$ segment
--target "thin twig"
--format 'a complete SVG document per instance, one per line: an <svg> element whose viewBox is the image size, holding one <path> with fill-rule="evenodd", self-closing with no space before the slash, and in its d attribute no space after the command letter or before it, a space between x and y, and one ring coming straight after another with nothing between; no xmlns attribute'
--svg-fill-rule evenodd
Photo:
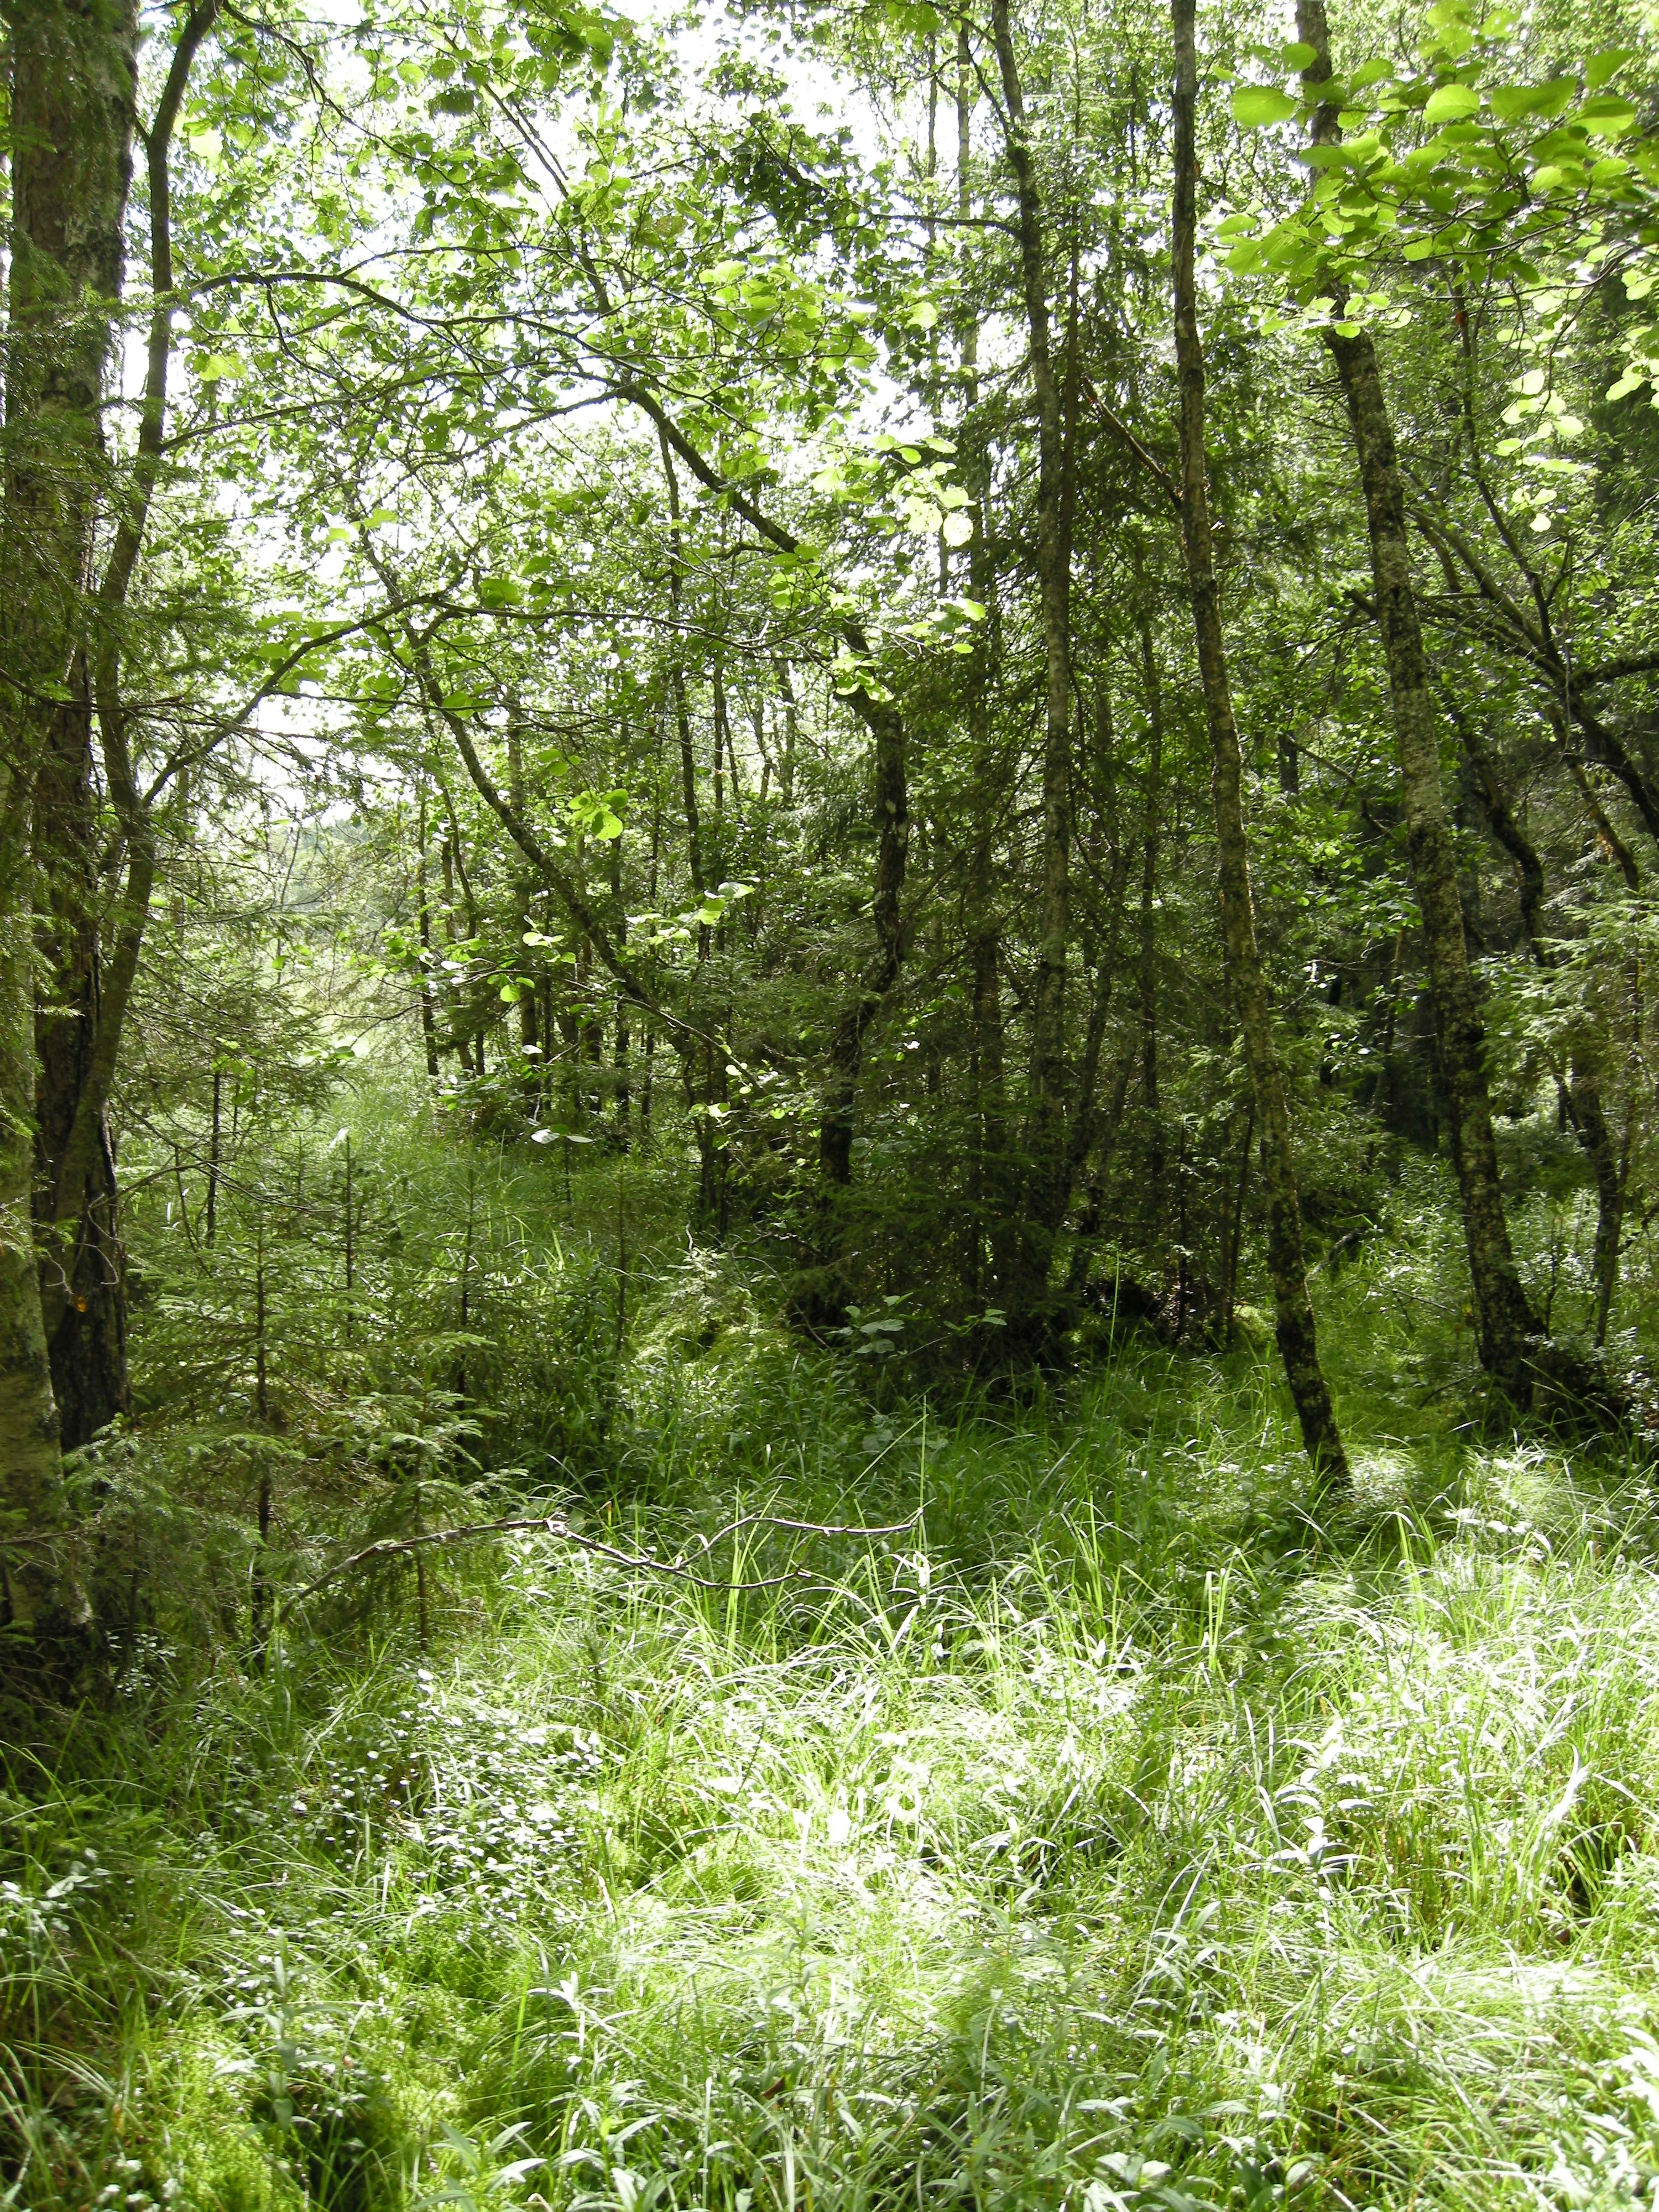
<svg viewBox="0 0 1659 2212"><path fill-rule="evenodd" d="M1081 392L1100 418L1158 483L1178 514L1182 509L1183 494L1170 472L1099 395L1089 379L1080 380Z"/></svg>
<svg viewBox="0 0 1659 2212"><path fill-rule="evenodd" d="M384 1539L352 1553L283 1602L281 1618L349 1571L371 1561L483 1535L513 1533L545 1533L622 1566L665 1575L710 1591L744 1593L773 1589L811 1579L811 1570L804 1567L780 1575L743 1582L700 1576L680 1559L666 1560L647 1553L631 1553L574 1530L559 1516L508 1518L461 1526L403 1539ZM763 1525L802 1533L830 1535L887 1535L906 1533L916 1525L916 1516L902 1523L874 1527L811 1523L758 1514L745 1516L702 1541L697 1556L704 1556L712 1544L747 1526Z"/></svg>

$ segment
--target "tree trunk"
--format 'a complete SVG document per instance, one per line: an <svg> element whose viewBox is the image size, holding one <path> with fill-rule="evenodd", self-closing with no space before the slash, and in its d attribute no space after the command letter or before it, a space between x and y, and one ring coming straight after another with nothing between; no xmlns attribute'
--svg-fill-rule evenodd
<svg viewBox="0 0 1659 2212"><path fill-rule="evenodd" d="M33 1040L30 1001L32 950L23 925L13 916L9 940L0 939L0 1625L29 1637L40 1665L52 1665L59 1646L82 1644L89 1626L88 1609L70 1561L49 1541L64 1522L58 1415L52 1390L32 1230ZM3 1540L10 1533L25 1539L14 1549Z"/></svg>
<svg viewBox="0 0 1659 2212"><path fill-rule="evenodd" d="M1479 1353L1486 1370L1522 1405L1531 1398L1534 1340L1541 1329L1522 1284L1504 1215L1483 1054L1484 1038L1467 951L1454 845L1443 786L1438 744L1411 568L1404 500L1393 432L1374 346L1367 331L1344 337L1333 324L1325 337L1344 391L1365 502L1377 611L1391 695L1405 806L1407 847L1421 920L1476 1310ZM1314 91L1331 76L1324 0L1298 0L1298 34L1318 57L1304 78ZM1322 106L1314 125L1316 143L1334 143L1338 134L1335 112Z"/></svg>
<svg viewBox="0 0 1659 2212"><path fill-rule="evenodd" d="M513 957L538 971L543 964L538 957L532 960L523 939L533 933L532 921L533 902L538 887L532 872L522 866L515 868L513 884L516 942ZM526 812L526 793L523 757L523 731L521 714L516 698L512 704L507 731L510 801L520 817ZM518 1001L520 1051L532 1060L541 1054L542 1042L539 1031L539 992L533 981L532 988L522 990ZM535 1094L541 1088L539 1074L532 1069L526 1079L526 1090Z"/></svg>
<svg viewBox="0 0 1659 2212"><path fill-rule="evenodd" d="M101 811L92 774L92 666L87 641L95 513L104 455L100 414L111 329L89 302L112 301L121 289L137 30L131 9L50 3L23 12L13 29L13 354L7 398L8 425L23 431L8 490L14 517L33 539L25 559L35 581L24 611L36 702L21 750L35 769L33 848L40 872L37 946L48 979L46 1004L37 1012L35 1218L61 1233L41 1250L43 1318L64 1444L76 1448L126 1407L125 1270L117 1237L113 1160L102 1097L88 1101L94 1127L82 1129L81 1188L61 1214L56 1204L61 1169L94 1069L100 1000L98 863Z"/></svg>
<svg viewBox="0 0 1659 2212"><path fill-rule="evenodd" d="M1039 944L1032 1006L1031 1177L1026 1231L1031 1244L1024 1295L1041 1302L1046 1293L1050 1248L1068 1196L1066 1134L1067 1101L1065 1005L1070 913L1070 547L1066 541L1066 445L1062 397L1051 356L1042 204L1006 0L993 0L992 25L1007 116L1006 149L1016 180L1021 277L1039 445L1036 547L1045 666Z"/></svg>
<svg viewBox="0 0 1659 2212"><path fill-rule="evenodd" d="M907 863L909 836L905 728L897 707L874 702L861 715L873 733L872 806L878 845L871 912L878 943L855 999L844 1011L833 1034L820 1125L820 1165L826 1182L839 1188L850 1184L854 1108L865 1036L882 1003L897 979L902 965L902 896Z"/></svg>
<svg viewBox="0 0 1659 2212"><path fill-rule="evenodd" d="M89 1615L71 1565L44 1540L59 1522L58 1428L33 1230L35 1041L31 988L33 876L29 820L42 768L85 749L91 723L88 617L93 594L94 523L103 467L101 412L111 332L103 305L119 293L135 87L136 12L126 1L39 0L10 15L10 145L12 194L6 407L8 440L0 665L12 680L1 696L0 807L0 1519L27 1540L6 1561L6 1611L32 1638L42 1668L79 1680L91 1656ZM87 1115L55 1113L78 1140L75 1218L97 1179L102 1099L94 1131ZM92 977L76 929L72 1020L90 1024ZM77 823L76 855L93 848L95 819ZM71 872L46 851L54 892Z"/></svg>
<svg viewBox="0 0 1659 2212"><path fill-rule="evenodd" d="M774 663L784 708L784 741L779 764L779 791L782 805L787 809L794 805L794 784L799 732L799 708L787 661L781 655L775 656Z"/></svg>
<svg viewBox="0 0 1659 2212"><path fill-rule="evenodd" d="M55 984L56 1007L36 1018L40 1051L37 1144L39 1217L61 1242L42 1249L44 1320L65 1445L81 1445L127 1407L126 1285L118 1223L115 1158L107 1115L123 1032L149 920L159 854L152 799L142 794L134 769L123 681L122 617L143 547L163 452L173 341L173 287L170 187L170 145L198 50L216 19L218 0L200 0L181 24L145 144L149 194L151 299L145 372L134 463L115 511L115 526L71 689L73 704L58 709L36 792L36 854L43 864L40 944ZM106 225L93 277L121 273L122 227L133 118L127 104L115 118L100 97L94 120L104 135L111 198L85 233ZM94 707L109 807L121 832L112 868L125 856L125 880L107 914L94 853L106 825L92 774L91 740ZM114 14L100 27L119 41L108 75L124 88L132 75L132 27ZM108 930L109 959L100 964L100 925Z"/></svg>
<svg viewBox="0 0 1659 2212"><path fill-rule="evenodd" d="M1574 1047L1565 1097L1572 1125L1592 1169L1597 1190L1597 1220L1592 1263L1598 1316L1610 1310L1622 1229L1626 1182L1605 1115L1593 1065L1582 1045ZM1559 955L1543 933L1544 872L1538 854L1516 818L1493 762L1467 716L1449 702L1452 720L1478 784L1483 811L1493 838L1516 866L1522 927L1534 964L1546 970L1559 965ZM1596 1340L1601 1342L1607 1323L1602 1318Z"/></svg>
<svg viewBox="0 0 1659 2212"><path fill-rule="evenodd" d="M872 681L857 680L844 696L874 740L873 780L878 854L872 906L878 947L860 982L858 997L844 1012L832 1039L820 1121L819 1159L826 1182L833 1187L849 1182L853 1112L865 1034L902 969L901 905L908 854L908 738L903 717L890 694ZM671 452L680 456L709 489L718 492L763 542L788 555L799 552L799 541L752 502L741 489L720 475L672 423L659 399L644 386L631 383L617 388L648 414L658 429L666 464ZM855 613L839 617L839 631L850 655L867 671L872 656L865 628ZM670 469L671 508L678 495Z"/></svg>
<svg viewBox="0 0 1659 2212"><path fill-rule="evenodd" d="M1090 792L1093 818L1093 876L1099 881L1099 846L1103 835L1108 851L1105 885L1106 910L1104 943L1097 945L1096 972L1070 1133L1069 1185L1073 1190L1085 1172L1102 1127L1096 1103L1101 1060L1118 969L1127 877L1128 846L1122 836L1115 793L1116 771L1110 691L1104 667L1097 679ZM1074 1304L1086 1286L1093 1240L1099 1233L1103 1190L1099 1171L1088 1187L1085 1212L1075 1237L1067 1274L1067 1299ZM1114 1105L1109 1115L1109 1143L1121 1110L1121 1084L1114 1084Z"/></svg>
<svg viewBox="0 0 1659 2212"><path fill-rule="evenodd" d="M616 1136L621 1151L626 1152L629 1144L631 1103L629 1073L630 1033L627 996L619 993L616 1000L613 1064ZM629 921L623 896L622 841L619 836L609 842L609 870L616 942L619 949L626 946Z"/></svg>
<svg viewBox="0 0 1659 2212"><path fill-rule="evenodd" d="M1626 1181L1619 1148L1614 1145L1593 1073L1581 1056L1575 1054L1566 1095L1570 1115L1581 1146L1591 1166L1597 1190L1597 1218L1590 1270L1595 1288L1596 1341L1603 1341L1615 1283L1622 1230Z"/></svg>
<svg viewBox="0 0 1659 2212"><path fill-rule="evenodd" d="M659 427L659 443L669 503L670 529L668 584L672 635L670 681L678 746L689 868L693 892L701 903L706 894L701 820L696 786L696 772L684 665L684 556L679 486L667 432ZM707 959L709 945L708 930L699 927L698 960Z"/></svg>
<svg viewBox="0 0 1659 2212"><path fill-rule="evenodd" d="M1147 714L1147 758L1139 919L1139 992L1143 1108L1148 1120L1150 1208L1157 1215L1164 1164L1158 1083L1156 943L1157 882L1162 792L1163 712L1161 684L1148 607L1144 601L1138 611Z"/></svg>
<svg viewBox="0 0 1659 2212"><path fill-rule="evenodd" d="M82 697L58 709L35 787L35 847L39 866L35 943L46 984L34 1011L37 1053L34 1213L40 1240L43 1312L63 1448L77 1449L128 1409L127 1300L112 1139L100 1097L87 1101L94 1116L94 1148L78 1205L60 1216L57 1188L81 1107L97 1081L94 1049L104 1016L95 836L100 807L93 781L91 708L83 660L76 672Z"/></svg>
<svg viewBox="0 0 1659 2212"><path fill-rule="evenodd" d="M424 1059L429 1083L436 1085L440 1075L439 1048L432 1000L437 988L428 897L428 830L424 778L417 781L417 830L416 887L418 938L422 952L420 975L420 1017ZM217 1131L218 1077L216 1073L216 1144Z"/></svg>
<svg viewBox="0 0 1659 2212"><path fill-rule="evenodd" d="M1323 1491L1350 1480L1344 1447L1317 1353L1315 1319L1308 1291L1287 1105L1271 1027L1266 982L1255 935L1242 793L1242 757L1231 697L1214 568L1205 452L1205 372L1194 275L1197 183L1195 0L1171 0L1175 41L1173 263L1181 445L1181 531L1211 743L1224 936L1265 1147L1269 1254L1279 1346L1316 1482Z"/></svg>

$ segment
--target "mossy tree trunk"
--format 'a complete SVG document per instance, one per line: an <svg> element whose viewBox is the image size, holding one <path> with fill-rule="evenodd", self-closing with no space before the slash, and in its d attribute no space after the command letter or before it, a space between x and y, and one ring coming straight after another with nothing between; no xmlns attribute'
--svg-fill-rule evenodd
<svg viewBox="0 0 1659 2212"><path fill-rule="evenodd" d="M1274 1298L1277 1340L1310 1462L1322 1492L1349 1482L1346 1452L1318 1356L1315 1320L1307 1286L1299 1204L1285 1094L1272 1032L1266 980L1255 933L1243 801L1242 759L1218 603L1205 452L1205 369L1195 288L1197 63L1194 0L1171 0L1175 41L1173 255L1181 455L1181 533L1211 745L1212 794L1218 836L1223 933L1262 1139L1267 1200L1269 1264Z"/></svg>
<svg viewBox="0 0 1659 2212"><path fill-rule="evenodd" d="M66 1553L51 1540L63 1518L59 1434L33 1231L38 1180L55 1188L57 1162L36 1152L37 1136L77 1147L73 1213L49 1210L66 1243L44 1255L67 1294L53 1304L75 1316L65 1370L76 1422L125 1393L120 1271L108 1267L106 1242L113 1229L107 1145L91 1145L80 1097L96 1064L100 984L87 880L98 826L90 769L95 665L94 523L107 474L101 414L131 167L137 18L129 0L29 0L9 12L11 222L3 537L7 590L0 606L3 769L0 769L0 1515L21 1540L6 1559L5 1611L54 1665L76 1677L91 1653L88 1612ZM33 976L38 858L44 893L41 940L56 985L38 1116ZM98 1307L90 1335L80 1324Z"/></svg>

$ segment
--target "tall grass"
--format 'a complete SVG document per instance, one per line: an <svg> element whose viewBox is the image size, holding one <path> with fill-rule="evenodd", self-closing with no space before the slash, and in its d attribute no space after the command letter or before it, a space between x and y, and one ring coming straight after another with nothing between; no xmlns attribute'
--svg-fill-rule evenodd
<svg viewBox="0 0 1659 2212"><path fill-rule="evenodd" d="M1073 1400L933 1426L920 1407L872 1418L742 1312L657 1390L665 1490L633 1523L665 1546L695 1524L691 1492L726 1423L775 1433L767 1496L797 1518L919 1511L899 1540L791 1539L811 1583L726 1594L632 1575L533 1535L435 1568L434 1649L420 1651L408 1611L382 1609L380 1641L330 1646L295 1624L257 1678L221 1658L186 1684L134 1668L122 1712L5 1800L4 2086L10 2201L27 2207L507 2205L794 2209L873 2205L1530 2205L1630 2203L1659 2177L1659 2061L1649 2013L1659 1882L1659 1603L1644 1513L1538 1450L1480 1456L1443 1439L1372 1455L1370 1499L1321 1553L1290 1514L1297 1467L1259 1378L1127 1356ZM735 1583L783 1563L764 1544L737 1562Z"/></svg>
<svg viewBox="0 0 1659 2212"><path fill-rule="evenodd" d="M419 1480L433 1519L544 1494L590 1534L672 1560L741 1510L814 1523L902 1524L880 1538L752 1526L701 1559L702 1582L635 1571L536 1533L428 1553L422 1598L404 1554L280 1620L257 1668L243 1609L246 1408L157 1422L98 1480L131 1495L124 1529L171 1574L126 1656L116 1708L8 1757L0 1804L0 2202L37 2212L279 2212L542 2205L560 2212L842 2212L931 2208L1613 2207L1659 2196L1659 2050L1651 1963L1659 1931L1659 1586L1645 1480L1631 1467L1480 1435L1465 1416L1466 1351L1431 1252L1380 1244L1326 1291L1322 1321L1361 1474L1354 1504L1321 1531L1302 1516L1302 1464L1270 1364L1248 1348L1218 1361L1119 1342L1098 1368L1014 1397L967 1392L944 1407L789 1335L753 1266L642 1236L617 1328L608 1170L550 1194L501 1163L477 1263L491 1286L477 1345L520 1449L541 1405L604 1407L604 1439L524 1468L366 1453L364 1404L410 1405L418 1377L376 1366L409 1345L295 1351L283 1426L289 1518L267 1570L298 1586L362 1485L362 1534ZM427 1267L434 1373L453 1362L452 1220L421 1176L477 1174L382 1132L379 1159L399 1200L406 1315Z"/></svg>

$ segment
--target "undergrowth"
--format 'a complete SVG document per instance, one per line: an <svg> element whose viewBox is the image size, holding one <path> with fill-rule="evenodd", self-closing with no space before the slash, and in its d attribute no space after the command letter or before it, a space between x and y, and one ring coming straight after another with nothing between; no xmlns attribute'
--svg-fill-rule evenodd
<svg viewBox="0 0 1659 2212"><path fill-rule="evenodd" d="M387 1132L377 1152L390 1244L353 1285L357 1334L307 1366L298 1297L266 1429L251 1422L246 1375L183 1369L179 1404L88 1462L105 1576L160 1593L133 1620L113 1707L8 1758L0 1802L0 2202L35 2212L395 2212L425 2204L587 2212L860 2212L908 2205L1149 2212L1154 2208L1615 2206L1658 2197L1659 1590L1647 1478L1633 1466L1476 1432L1456 1310L1406 1237L1370 1248L1322 1291L1322 1325L1361 1473L1356 1499L1322 1532L1304 1519L1296 1439L1261 1348L1212 1359L1120 1340L1091 1367L1017 1395L981 1384L931 1401L903 1386L901 1363L817 1352L787 1331L754 1267L664 1240L636 1255L623 1308L596 1233L615 1188L595 1171L549 1224L503 1166L469 1258L487 1298L456 1328L454 1240ZM690 1562L696 1577L632 1568L543 1531L392 1553L299 1601L301 1586L350 1545L540 1509L616 1552ZM398 1373L364 1325L394 1296L431 1310ZM557 1376L566 1451L532 1450L535 1358ZM148 1265L182 1343L187 1265L159 1242ZM246 1531L259 1467L276 1468L272 1543L260 1553ZM199 1276L228 1280L247 1249L229 1234ZM512 1419L473 1419L483 1371ZM258 1640L249 1588L270 1583Z"/></svg>

